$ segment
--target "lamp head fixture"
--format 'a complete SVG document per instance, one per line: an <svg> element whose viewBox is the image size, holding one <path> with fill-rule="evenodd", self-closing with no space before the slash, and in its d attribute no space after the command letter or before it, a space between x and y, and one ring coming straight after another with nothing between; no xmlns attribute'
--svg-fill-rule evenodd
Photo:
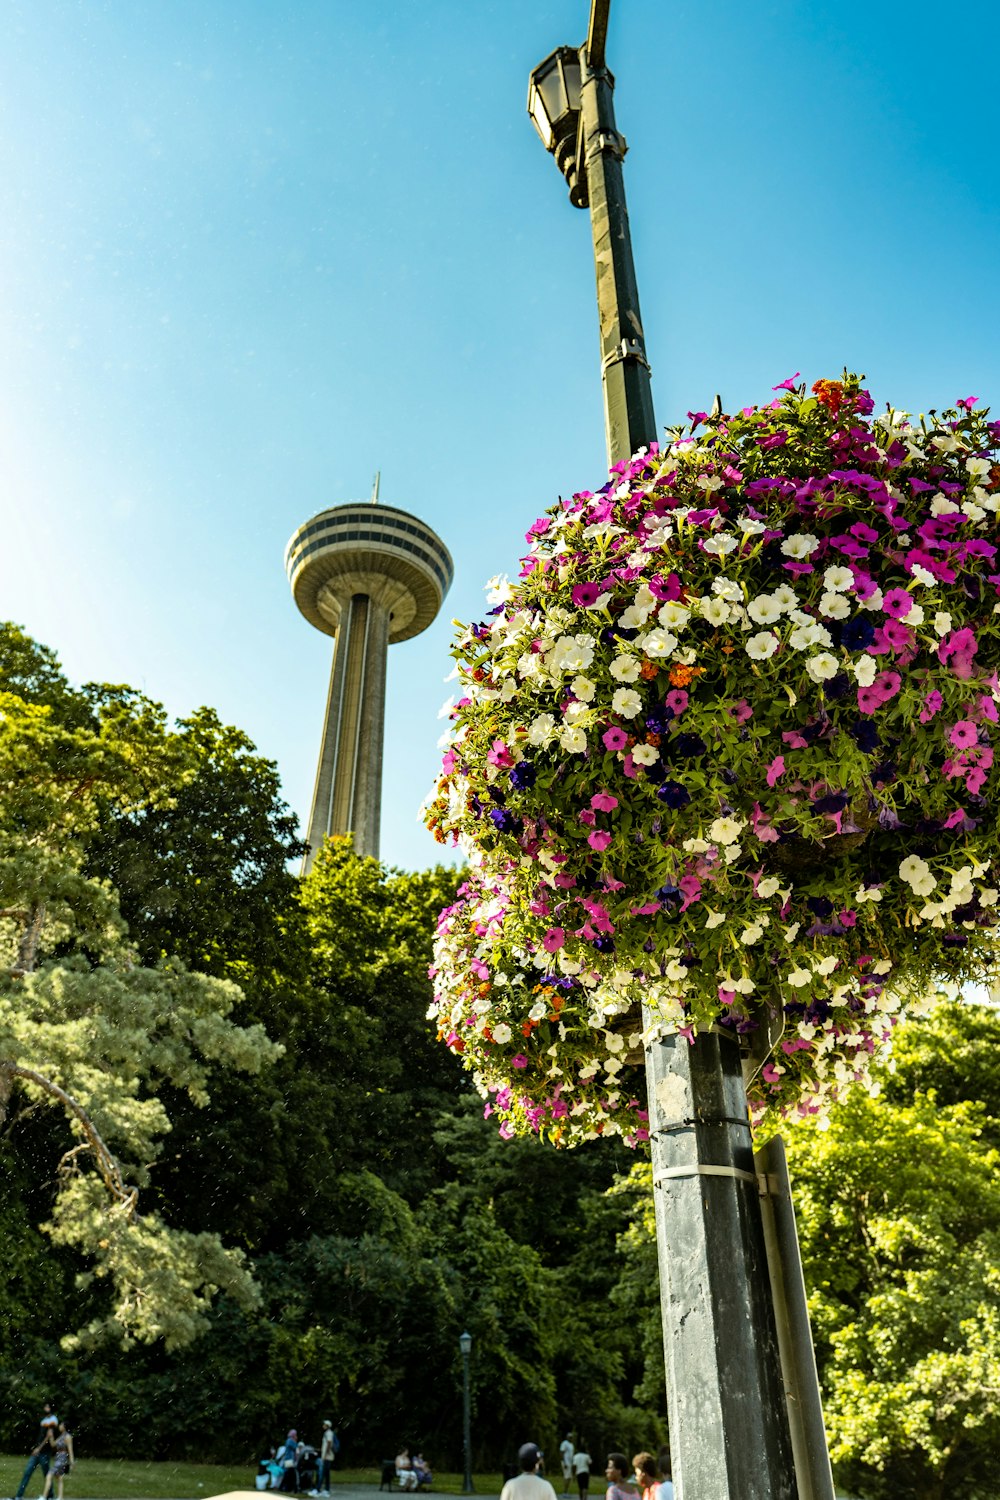
<svg viewBox="0 0 1000 1500"><path fill-rule="evenodd" d="M585 208L588 203L586 176L578 141L581 109L581 63L579 51L565 46L556 49L534 69L530 77L527 106L531 120L545 147L552 154L569 187L570 199L576 207Z"/></svg>

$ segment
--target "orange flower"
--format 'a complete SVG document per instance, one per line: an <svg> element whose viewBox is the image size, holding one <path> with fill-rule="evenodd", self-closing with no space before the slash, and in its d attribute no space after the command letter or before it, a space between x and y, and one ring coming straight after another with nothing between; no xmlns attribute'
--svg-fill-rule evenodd
<svg viewBox="0 0 1000 1500"><path fill-rule="evenodd" d="M646 741L650 746L658 747L661 743L662 738L660 734L653 732L647 733Z"/></svg>
<svg viewBox="0 0 1000 1500"><path fill-rule="evenodd" d="M813 384L812 390L820 403L830 411L832 415L836 416L845 402L845 394L842 382L820 379Z"/></svg>
<svg viewBox="0 0 1000 1500"><path fill-rule="evenodd" d="M659 667L653 662L645 659L640 666L640 674L643 680L649 681L653 679L658 675Z"/></svg>
<svg viewBox="0 0 1000 1500"><path fill-rule="evenodd" d="M704 668L678 664L671 668L669 675L669 680L674 687L685 688L697 676L704 672Z"/></svg>

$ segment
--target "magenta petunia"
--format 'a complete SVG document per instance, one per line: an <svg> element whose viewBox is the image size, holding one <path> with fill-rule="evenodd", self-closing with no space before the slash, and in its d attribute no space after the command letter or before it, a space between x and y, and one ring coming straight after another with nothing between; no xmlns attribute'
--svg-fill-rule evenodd
<svg viewBox="0 0 1000 1500"><path fill-rule="evenodd" d="M883 612L892 618L898 620L903 620L912 610L914 601L911 595L907 590L900 588L895 588L888 591L883 598Z"/></svg>
<svg viewBox="0 0 1000 1500"><path fill-rule="evenodd" d="M595 851L600 852L606 849L612 841L612 835L608 832L604 830L596 830L588 835L587 842Z"/></svg>
<svg viewBox="0 0 1000 1500"><path fill-rule="evenodd" d="M933 689L926 694L919 716L920 722L927 725L943 708L943 698L939 690Z"/></svg>
<svg viewBox="0 0 1000 1500"><path fill-rule="evenodd" d="M779 778L785 774L786 768L784 757L781 754L773 759L768 768L766 774L766 780L769 787L773 788Z"/></svg>
<svg viewBox="0 0 1000 1500"><path fill-rule="evenodd" d="M948 734L948 738L951 744L962 751L978 743L978 734L975 724L969 720L959 720L951 729Z"/></svg>
<svg viewBox="0 0 1000 1500"><path fill-rule="evenodd" d="M565 930L561 927L556 926L549 929L545 934L542 940L543 947L549 952L554 952L563 947L565 940Z"/></svg>
<svg viewBox="0 0 1000 1500"><path fill-rule="evenodd" d="M522 1053L517 1053L510 1060L512 1066L519 1069L525 1069L528 1065L528 1059L526 1055Z"/></svg>
<svg viewBox="0 0 1000 1500"><path fill-rule="evenodd" d="M609 812L617 808L619 804L618 798L611 793L602 791L594 794L590 800L591 807L597 811Z"/></svg>
<svg viewBox="0 0 1000 1500"><path fill-rule="evenodd" d="M601 737L607 751L616 752L624 748L628 742L628 735L620 728L616 726L610 726Z"/></svg>
<svg viewBox="0 0 1000 1500"><path fill-rule="evenodd" d="M585 609L593 607L601 595L601 586L595 582L585 582L576 585L572 590L571 594L572 602L576 607Z"/></svg>
<svg viewBox="0 0 1000 1500"><path fill-rule="evenodd" d="M857 691L857 700L860 711L867 715L874 714L883 704L884 700L882 694L872 685L859 687Z"/></svg>
<svg viewBox="0 0 1000 1500"><path fill-rule="evenodd" d="M675 689L668 693L665 700L668 708L670 708L675 716L679 716L687 709L689 701L689 695L684 689Z"/></svg>

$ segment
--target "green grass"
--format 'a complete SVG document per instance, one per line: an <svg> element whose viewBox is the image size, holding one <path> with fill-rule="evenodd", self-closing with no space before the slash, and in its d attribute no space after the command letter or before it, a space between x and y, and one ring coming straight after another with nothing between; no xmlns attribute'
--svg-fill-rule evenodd
<svg viewBox="0 0 1000 1500"><path fill-rule="evenodd" d="M133 1460L92 1459L83 1454L64 1484L65 1500L201 1500L233 1490L253 1490L256 1464L224 1465ZM13 1496L26 1462L26 1457L0 1456L0 1496ZM379 1485L379 1468L340 1469L332 1474L333 1485ZM434 1493L461 1494L462 1476L457 1474L435 1474ZM475 1475L476 1491L481 1496L498 1495L502 1484L500 1475ZM39 1500L43 1483L40 1470L35 1471L25 1500Z"/></svg>

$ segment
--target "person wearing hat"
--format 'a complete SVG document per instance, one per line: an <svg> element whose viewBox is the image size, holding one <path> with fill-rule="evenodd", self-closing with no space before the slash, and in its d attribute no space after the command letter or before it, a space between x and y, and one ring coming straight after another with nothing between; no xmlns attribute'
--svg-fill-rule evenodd
<svg viewBox="0 0 1000 1500"><path fill-rule="evenodd" d="M518 1459L521 1471L519 1475L505 1483L501 1492L500 1500L556 1500L555 1492L550 1482L539 1475L537 1470L542 1454L535 1443L525 1443L519 1448Z"/></svg>
<svg viewBox="0 0 1000 1500"><path fill-rule="evenodd" d="M308 1492L310 1497L329 1496L330 1471L336 1452L337 1443L331 1419L324 1420L317 1464L316 1487Z"/></svg>

